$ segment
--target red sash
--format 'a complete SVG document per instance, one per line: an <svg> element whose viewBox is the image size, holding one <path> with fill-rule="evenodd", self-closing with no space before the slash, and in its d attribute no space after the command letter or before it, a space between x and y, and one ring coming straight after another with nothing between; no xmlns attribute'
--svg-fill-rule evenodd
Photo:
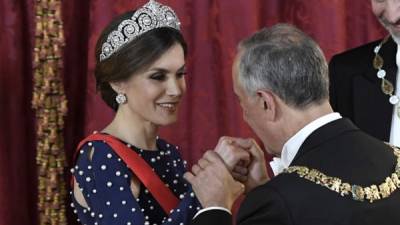
<svg viewBox="0 0 400 225"><path fill-rule="evenodd" d="M132 171L155 198L166 213L168 215L172 209L176 208L179 203L178 198L174 195L170 189L165 186L165 185L158 176L147 163L146 161L142 159L139 155L120 141L109 135L97 133L89 136L80 142L75 153L74 157L74 161L77 159L77 155L80 149L86 142L93 141L103 141L110 146L121 159L127 164L128 168Z"/></svg>

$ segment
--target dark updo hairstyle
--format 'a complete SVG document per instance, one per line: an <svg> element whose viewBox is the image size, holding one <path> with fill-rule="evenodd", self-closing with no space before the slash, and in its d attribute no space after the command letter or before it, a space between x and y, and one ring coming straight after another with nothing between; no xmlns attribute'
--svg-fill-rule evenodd
<svg viewBox="0 0 400 225"><path fill-rule="evenodd" d="M111 87L110 82L115 82L126 81L134 74L142 71L146 69L163 55L168 50L175 44L179 44L183 47L185 58L187 51L187 45L180 31L168 27L164 27L153 29L139 36L135 39L126 44L116 52L115 52L108 58L100 62L100 56L103 43L107 40L108 36L112 31L117 30L118 26L122 21L131 17L135 11L130 11L113 20L103 31L98 40L96 46L96 65L95 69L96 89L101 92L101 96L105 103L115 111L118 109L118 103L116 103L115 98L118 94Z"/></svg>

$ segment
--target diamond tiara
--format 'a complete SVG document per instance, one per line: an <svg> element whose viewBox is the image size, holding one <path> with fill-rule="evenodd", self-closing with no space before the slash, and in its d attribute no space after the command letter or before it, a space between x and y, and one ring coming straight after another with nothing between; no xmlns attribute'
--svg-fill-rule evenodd
<svg viewBox="0 0 400 225"><path fill-rule="evenodd" d="M148 0L150 1L140 8L136 10L132 17L123 21L118 25L118 29L113 31L109 34L106 42L102 46L102 50L100 56L100 62L108 58L113 54L118 51L121 47L135 39L139 36L153 29L163 27L170 27L180 31L180 22L177 16L173 10L169 7L165 5L159 3L154 0Z"/></svg>

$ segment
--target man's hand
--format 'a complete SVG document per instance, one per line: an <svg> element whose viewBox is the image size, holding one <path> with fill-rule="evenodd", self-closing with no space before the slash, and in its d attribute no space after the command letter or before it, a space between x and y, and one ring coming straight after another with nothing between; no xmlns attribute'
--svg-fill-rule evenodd
<svg viewBox="0 0 400 225"><path fill-rule="evenodd" d="M258 145L254 139L249 139L247 140L251 143L251 147L248 150L251 156L251 161L248 167L249 172L247 181L245 183L246 189L246 193L250 192L252 190L256 187L260 185L264 184L270 180L270 178L268 175L266 165L264 152Z"/></svg>
<svg viewBox="0 0 400 225"><path fill-rule="evenodd" d="M265 183L270 179L267 173L266 164L263 151L257 144L254 139L248 139L229 137L221 137L215 149L215 150L224 161L227 168L228 168L235 180L239 181L246 185L246 193L250 191L256 187Z"/></svg>
<svg viewBox="0 0 400 225"><path fill-rule="evenodd" d="M216 152L209 150L204 155L192 168L192 172L186 172L183 177L191 184L197 197L204 208L208 207L217 206L231 209L234 202L244 191L244 184L234 180L229 171L220 157Z"/></svg>
<svg viewBox="0 0 400 225"><path fill-rule="evenodd" d="M250 156L249 152L244 150L251 147L250 143L244 139L239 138L227 137L221 137L217 145L214 150L223 160L226 166L231 173L234 169L236 167L240 168L238 172L243 175L246 175L245 170L250 162Z"/></svg>

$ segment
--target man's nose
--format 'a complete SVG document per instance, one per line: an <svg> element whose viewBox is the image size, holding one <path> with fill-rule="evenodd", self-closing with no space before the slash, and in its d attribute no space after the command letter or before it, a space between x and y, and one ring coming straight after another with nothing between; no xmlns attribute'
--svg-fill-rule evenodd
<svg viewBox="0 0 400 225"><path fill-rule="evenodd" d="M389 0L387 3L385 10L386 13L385 14L386 20L391 23L394 24L398 22L399 22L400 18L400 0Z"/></svg>

